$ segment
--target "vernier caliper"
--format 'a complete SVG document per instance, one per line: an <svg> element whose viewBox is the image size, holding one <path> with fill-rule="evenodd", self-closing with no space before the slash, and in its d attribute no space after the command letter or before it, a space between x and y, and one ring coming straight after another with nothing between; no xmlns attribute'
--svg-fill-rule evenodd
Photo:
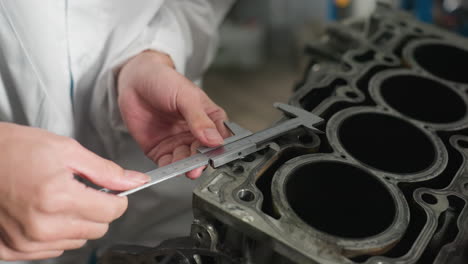
<svg viewBox="0 0 468 264"><path fill-rule="evenodd" d="M281 103L275 103L274 106L285 113L285 115L291 118L274 126L255 133L249 131L232 122L225 122L225 124L231 131L233 136L225 139L223 145L211 148L205 147L198 148L198 153L190 157L156 169L146 173L151 179L148 183L126 191L118 192L106 189L100 189L103 191L115 194L119 196L125 196L146 188L153 185L203 166L210 165L214 168L217 168L232 161L242 158L267 146L267 143L284 134L298 127L304 127L316 132L322 133L313 126L322 123L323 119L305 110L289 105Z"/></svg>

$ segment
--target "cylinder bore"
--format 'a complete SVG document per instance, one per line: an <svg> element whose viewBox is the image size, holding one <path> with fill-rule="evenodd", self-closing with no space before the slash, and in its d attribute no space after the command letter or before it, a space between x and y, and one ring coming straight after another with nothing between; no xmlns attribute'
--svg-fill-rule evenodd
<svg viewBox="0 0 468 264"><path fill-rule="evenodd" d="M285 185L286 197L289 205L300 218L309 225L323 232L336 236L347 238L363 238L377 235L387 229L393 223L396 213L396 206L388 189L374 176L361 169L346 163L334 161L321 161L304 164L290 173Z"/></svg>
<svg viewBox="0 0 468 264"><path fill-rule="evenodd" d="M376 169L393 173L408 174L422 171L430 167L436 158L436 154L434 145L429 137L417 127L408 122L396 117L376 112L362 112L350 116L343 120L341 124L338 128L338 137L341 144L346 151L356 159Z"/></svg>
<svg viewBox="0 0 468 264"><path fill-rule="evenodd" d="M423 68L430 73L434 75L451 81L463 83L468 83L468 74L466 74L466 69L468 69L468 52L452 45L437 43L430 43L426 44L423 44L416 47L413 52L415 61Z"/></svg>
<svg viewBox="0 0 468 264"><path fill-rule="evenodd" d="M412 118L426 122L435 123L452 123L460 120L466 115L466 105L461 96L447 86L431 79L413 75L396 75L387 78L381 84L380 89L383 99L393 108L403 114Z"/></svg>

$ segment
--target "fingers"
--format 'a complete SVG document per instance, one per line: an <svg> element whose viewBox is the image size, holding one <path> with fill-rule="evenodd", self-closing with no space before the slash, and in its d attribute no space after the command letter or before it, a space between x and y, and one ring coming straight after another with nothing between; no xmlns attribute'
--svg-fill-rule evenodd
<svg viewBox="0 0 468 264"><path fill-rule="evenodd" d="M10 261L21 260L32 260L45 259L57 257L63 254L63 251L59 250L44 251L29 253L25 253L16 251L9 248L0 242L0 260Z"/></svg>
<svg viewBox="0 0 468 264"><path fill-rule="evenodd" d="M0 260L30 260L56 257L62 254L64 250L69 250L79 248L85 245L87 239L95 239L104 235L107 231L108 225L84 221L64 221L64 218L59 216L51 218L47 216L39 216L32 222L21 227L16 223L8 225L4 222L3 223L8 229L8 233L0 230Z"/></svg>
<svg viewBox="0 0 468 264"><path fill-rule="evenodd" d="M76 216L82 219L99 223L109 223L120 217L125 211L128 205L128 201L126 197L121 197L103 192L87 187L80 183L76 182L76 186L70 190L71 196L77 198L70 201L69 210L75 212Z"/></svg>
<svg viewBox="0 0 468 264"><path fill-rule="evenodd" d="M191 150L189 146L185 145L176 148L173 153L173 157L172 162L177 162L175 161L181 160L190 156L191 154ZM186 173L186 176L191 179L195 179L199 177L202 173L206 166L205 166L198 168Z"/></svg>
<svg viewBox="0 0 468 264"><path fill-rule="evenodd" d="M42 237L34 237L35 241L50 243L50 247L55 244L55 247L65 249L63 250L70 249L67 247L74 247L79 241L77 240L94 240L103 237L107 232L109 227L108 224L102 223L98 223L87 221L82 220L66 226L58 221L56 221L57 230L59 230L62 232L47 233L51 231L44 230ZM58 242L51 242L53 241L60 241Z"/></svg>
<svg viewBox="0 0 468 264"><path fill-rule="evenodd" d="M196 179L201 176L201 175L206 167L206 166L202 167L201 167L193 170L187 173L186 174L187 177L191 179Z"/></svg>
<svg viewBox="0 0 468 264"><path fill-rule="evenodd" d="M31 241L47 243L55 241L68 240L83 240L96 239L101 237L108 231L108 223L99 223L77 218L72 215L65 216L59 215L55 216L36 214L35 219L30 219L21 224L20 233L9 230L9 240L14 244L20 244L21 240L19 237L23 236L26 240Z"/></svg>
<svg viewBox="0 0 468 264"><path fill-rule="evenodd" d="M212 119L209 117L205 110L205 106L200 99L200 95L194 93L191 97L183 96L180 99L178 103L178 108L183 116L186 120L193 135L205 145L211 147L217 146L223 143L223 138L221 135Z"/></svg>
<svg viewBox="0 0 468 264"><path fill-rule="evenodd" d="M172 154L167 154L163 156L158 160L158 166L160 167L165 166L171 163L173 156L172 158Z"/></svg>
<svg viewBox="0 0 468 264"><path fill-rule="evenodd" d="M207 166L203 166L203 167L198 168L186 173L186 176L191 179L195 179L199 177L203 172L206 167ZM190 149L191 155L193 155L197 153L197 149L201 146L201 143L198 141L196 141L191 144Z"/></svg>
<svg viewBox="0 0 468 264"><path fill-rule="evenodd" d="M197 149L200 145L199 141L194 141L190 146L186 145L181 145L175 148L172 154L167 154L163 156L158 160L158 164L160 167L165 166L171 163L181 160L190 156L196 153L196 147ZM186 176L192 179L196 179L197 178L201 175L203 171L206 166L205 166L193 170L187 173Z"/></svg>
<svg viewBox="0 0 468 264"><path fill-rule="evenodd" d="M76 146L70 154L74 156L70 157L72 169L74 172L100 186L114 190L127 190L143 184L149 181L149 177L146 175L138 172L125 170L116 164L108 160L102 158L81 146Z"/></svg>
<svg viewBox="0 0 468 264"><path fill-rule="evenodd" d="M216 126L221 135L224 139L229 137L232 136L232 135L228 128L225 126L224 121L225 120L219 120L216 122Z"/></svg>
<svg viewBox="0 0 468 264"><path fill-rule="evenodd" d="M83 239L78 239L70 240L72 239L47 242L37 242L24 239L24 237L20 237L23 239L16 239L16 241L12 242L9 241L4 244L8 246L8 248L17 252L26 253L30 253L46 251L61 251L74 249L82 247L86 244L87 240Z"/></svg>
<svg viewBox="0 0 468 264"><path fill-rule="evenodd" d="M158 146L148 153L148 155L152 160L156 162L156 161L160 160L161 157L168 154L172 154L172 153L176 147L183 145L187 145L191 144L194 140L194 136L189 132L184 132L186 133L181 133L165 139L158 144Z"/></svg>
<svg viewBox="0 0 468 264"><path fill-rule="evenodd" d="M88 239L96 239L101 237L107 232L108 224L101 224L90 222L80 221L75 224L64 221L60 216L54 219L56 220L47 219L47 223L41 227L36 223L31 226L24 227L21 229L9 229L8 234L3 232L0 238L0 260L28 260L50 258L59 256L66 250L76 249L84 246Z"/></svg>
<svg viewBox="0 0 468 264"><path fill-rule="evenodd" d="M226 138L232 136L232 135L228 128L225 126L224 121L228 120L226 113L219 107L217 107L216 110L209 114L210 117L214 122L218 130L223 138Z"/></svg>
<svg viewBox="0 0 468 264"><path fill-rule="evenodd" d="M23 225L5 216L2 223L2 226L0 230L0 243L12 250L24 253L31 253L43 251L58 251L74 249L82 247L86 242L86 238L81 239L70 238L55 240L48 234L52 231L50 221L45 222L41 228L36 222L35 224ZM59 227L67 229L68 227L64 221L57 221ZM33 239L32 236L38 236L40 239ZM6 228L9 232L4 232ZM57 231L58 234L63 232ZM42 228L42 230L38 229Z"/></svg>
<svg viewBox="0 0 468 264"><path fill-rule="evenodd" d="M173 156L171 164L172 163L181 160L190 156L190 147L187 145L183 145L176 147L173 152Z"/></svg>
<svg viewBox="0 0 468 264"><path fill-rule="evenodd" d="M23 248L10 247L10 249L23 253L33 253L38 252L51 251L60 252L66 250L70 250L80 248L86 244L87 240L83 239L78 239L76 240L63 240L43 243L26 241L22 242Z"/></svg>

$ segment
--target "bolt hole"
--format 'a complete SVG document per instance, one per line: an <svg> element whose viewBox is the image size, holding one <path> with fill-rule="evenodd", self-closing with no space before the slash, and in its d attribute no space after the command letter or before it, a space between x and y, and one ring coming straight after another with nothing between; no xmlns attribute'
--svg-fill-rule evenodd
<svg viewBox="0 0 468 264"><path fill-rule="evenodd" d="M423 33L423 30L420 28L414 28L414 32L419 33Z"/></svg>
<svg viewBox="0 0 468 264"><path fill-rule="evenodd" d="M351 92L349 91L345 93L346 96L350 98L354 98L353 99L358 97L358 96L355 92Z"/></svg>
<svg viewBox="0 0 468 264"><path fill-rule="evenodd" d="M352 69L351 65L347 64L348 63L345 63L341 64L341 67L342 71L347 72L351 70Z"/></svg>
<svg viewBox="0 0 468 264"><path fill-rule="evenodd" d="M254 200L255 198L255 194L251 191L247 189L243 189L238 192L238 198L243 201L248 202L250 202Z"/></svg>
<svg viewBox="0 0 468 264"><path fill-rule="evenodd" d="M460 140L459 139L458 144L461 148L467 148L468 150L468 141L464 140Z"/></svg>
<svg viewBox="0 0 468 264"><path fill-rule="evenodd" d="M399 24L400 26L405 27L407 26L407 23L403 21L400 21Z"/></svg>
<svg viewBox="0 0 468 264"><path fill-rule="evenodd" d="M463 184L463 187L465 191L468 191L468 182L467 182Z"/></svg>
<svg viewBox="0 0 468 264"><path fill-rule="evenodd" d="M298 140L303 144L309 144L313 142L314 140L312 136L307 134L303 134L298 136Z"/></svg>
<svg viewBox="0 0 468 264"><path fill-rule="evenodd" d="M339 156L344 159L346 159L346 156L344 155Z"/></svg>
<svg viewBox="0 0 468 264"><path fill-rule="evenodd" d="M256 159L254 155L253 154L249 154L251 155L248 155L243 158L242 157L242 161L247 162L252 162Z"/></svg>
<svg viewBox="0 0 468 264"><path fill-rule="evenodd" d="M235 165L237 166L233 167L233 169L232 169L235 174L239 174L244 172L244 167L243 167L239 165Z"/></svg>
<svg viewBox="0 0 468 264"><path fill-rule="evenodd" d="M437 204L437 198L434 196L430 194L426 193L421 196L422 200L428 204L434 205Z"/></svg>
<svg viewBox="0 0 468 264"><path fill-rule="evenodd" d="M390 57L386 56L384 57L383 58L383 59L385 62L392 63L394 62L394 59Z"/></svg>
<svg viewBox="0 0 468 264"><path fill-rule="evenodd" d="M390 181L392 179L390 177L386 176L384 178L385 180Z"/></svg>

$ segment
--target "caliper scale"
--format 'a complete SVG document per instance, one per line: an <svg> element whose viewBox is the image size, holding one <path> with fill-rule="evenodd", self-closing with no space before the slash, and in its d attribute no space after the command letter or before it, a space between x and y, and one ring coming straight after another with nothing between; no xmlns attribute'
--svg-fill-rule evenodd
<svg viewBox="0 0 468 264"><path fill-rule="evenodd" d="M217 168L230 162L244 157L265 148L274 139L290 131L299 127L304 127L318 133L322 133L313 126L323 123L323 119L305 110L289 105L281 103L275 103L274 106L290 118L274 126L255 133L243 128L235 123L231 122L225 122L225 124L234 135L224 140L223 145L211 148L205 147L198 148L198 153L190 157L159 168L146 173L151 179L149 182L136 188L121 192L105 189L101 189L101 191L115 194L119 196L126 196L133 193L187 172L200 167L208 165Z"/></svg>

